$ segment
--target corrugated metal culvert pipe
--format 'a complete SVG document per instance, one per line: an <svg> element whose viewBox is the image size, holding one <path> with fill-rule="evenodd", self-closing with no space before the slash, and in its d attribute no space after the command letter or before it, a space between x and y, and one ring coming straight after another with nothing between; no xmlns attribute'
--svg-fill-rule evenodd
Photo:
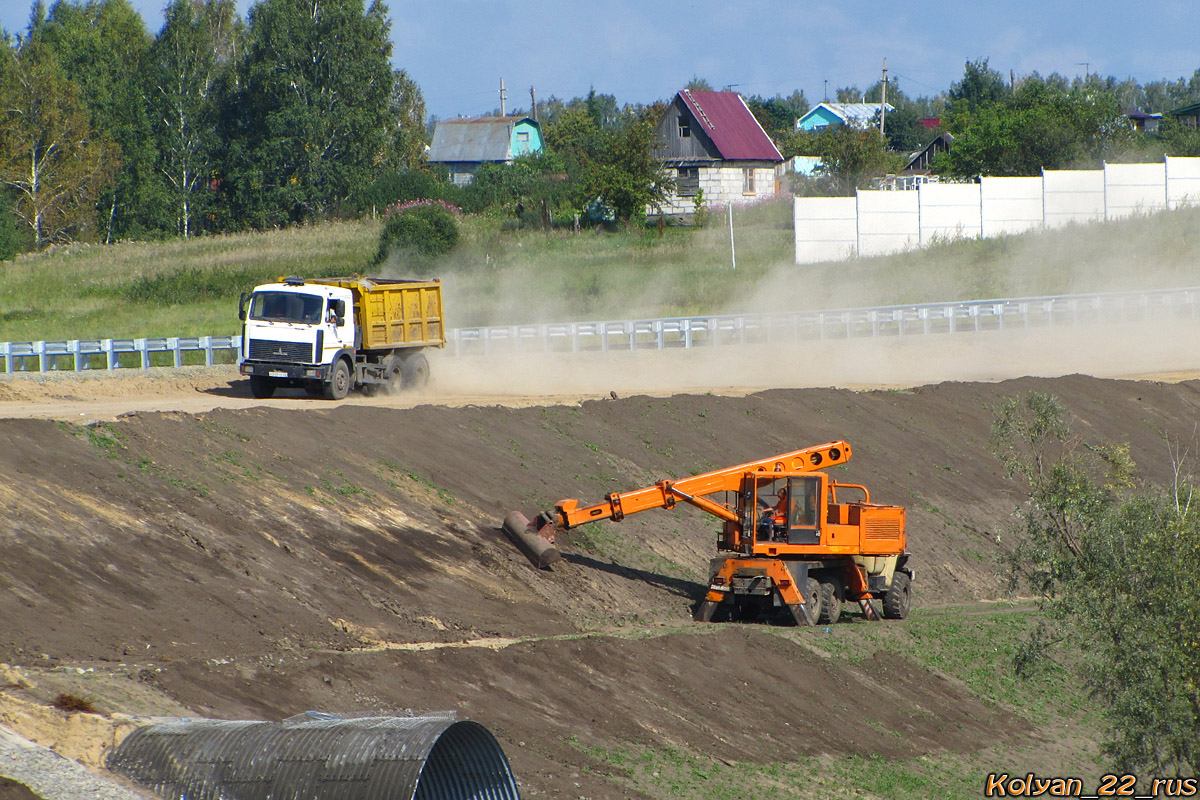
<svg viewBox="0 0 1200 800"><path fill-rule="evenodd" d="M109 768L173 800L520 800L515 780L499 743L483 725L449 715L410 717L370 717L346 718L320 712L310 712L278 722L177 719L151 724L131 732L108 757Z"/></svg>

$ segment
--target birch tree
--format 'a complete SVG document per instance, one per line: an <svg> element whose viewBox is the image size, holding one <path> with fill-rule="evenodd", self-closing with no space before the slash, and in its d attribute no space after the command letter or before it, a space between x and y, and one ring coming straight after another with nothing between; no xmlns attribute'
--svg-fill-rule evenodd
<svg viewBox="0 0 1200 800"><path fill-rule="evenodd" d="M78 89L78 98L88 113L90 127L119 148L120 169L112 171L112 179L99 197L96 220L107 242L125 235L136 235L164 224L161 213L163 202L154 178L154 149L147 118L141 77L144 59L152 40L142 19L129 0L54 0L43 23L30 28L30 37L52 50L65 75Z"/></svg>
<svg viewBox="0 0 1200 800"><path fill-rule="evenodd" d="M90 128L88 115L79 98L77 87L67 79L53 53L34 38L18 48L4 47L0 69L0 181L17 195L14 212L20 221L31 228L37 249L53 242L65 242L77 237L93 214L96 198L120 164L115 146Z"/></svg>
<svg viewBox="0 0 1200 800"><path fill-rule="evenodd" d="M158 169L171 188L178 232L187 238L195 232L194 217L203 207L214 168L218 116L221 103L222 76L230 69L236 49L240 25L233 0L175 0L167 7L165 25L152 46L149 59L151 120L159 146Z"/></svg>

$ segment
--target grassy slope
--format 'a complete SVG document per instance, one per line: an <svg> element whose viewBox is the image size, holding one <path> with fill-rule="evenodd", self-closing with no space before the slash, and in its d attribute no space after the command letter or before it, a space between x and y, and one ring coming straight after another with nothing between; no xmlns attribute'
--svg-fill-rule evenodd
<svg viewBox="0 0 1200 800"><path fill-rule="evenodd" d="M739 760L735 752L725 761L710 760L669 748L632 747L586 752L611 766L610 778L654 797L703 797L715 800L747 797L820 799L832 797L877 798L891 800L951 800L981 796L989 772L1022 776L1031 771L1042 777L1067 776L1083 778L1085 789L1094 788L1104 770L1097 751L1098 717L1091 709L1087 694L1061 667L1054 666L1026 681L1013 676L1011 658L1039 615L1033 607L1002 604L988 607L917 609L903 625L837 625L818 636L783 628L778 634L811 644L835 658L857 663L879 651L897 653L965 683L974 693L1026 720L1034 738L1023 744L1002 744L971 754L944 753L915 759L891 760L874 757L820 757L763 765ZM843 719L829 720L829 735L837 738L839 727L856 725L852 708ZM731 724L753 724L753 720L738 719L736 709L731 709ZM899 731L880 731L879 736L902 736Z"/></svg>
<svg viewBox="0 0 1200 800"><path fill-rule="evenodd" d="M1193 254L1200 229L1200 210L1194 209L1113 223L995 239L958 241L891 256L816 265L793 265L790 205L786 201L735 211L736 271L731 268L728 227L721 218L701 230L670 228L660 237L656 231L627 233L502 231L499 219L467 218L461 247L445 260L419 268L398 257L380 268L371 265L380 226L372 222L335 223L292 230L167 242L60 248L0 265L0 341L113 337L226 334L237 331L235 304L238 293L281 274L322 275L362 273L390 276L437 275L445 280L449 321L452 326L854 306L1124 289L1179 287L1200 284Z"/></svg>

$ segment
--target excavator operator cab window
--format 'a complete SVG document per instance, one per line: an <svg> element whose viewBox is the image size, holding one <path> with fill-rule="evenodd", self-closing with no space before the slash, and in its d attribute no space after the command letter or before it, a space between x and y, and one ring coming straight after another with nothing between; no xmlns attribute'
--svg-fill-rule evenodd
<svg viewBox="0 0 1200 800"><path fill-rule="evenodd" d="M820 518L821 478L817 476L806 476L788 478L788 489L789 501L787 519L787 541L791 544L820 544Z"/></svg>
<svg viewBox="0 0 1200 800"><path fill-rule="evenodd" d="M785 541L787 528L788 498L788 483L786 479L774 479L755 482L755 496L758 516L755 537L757 541Z"/></svg>

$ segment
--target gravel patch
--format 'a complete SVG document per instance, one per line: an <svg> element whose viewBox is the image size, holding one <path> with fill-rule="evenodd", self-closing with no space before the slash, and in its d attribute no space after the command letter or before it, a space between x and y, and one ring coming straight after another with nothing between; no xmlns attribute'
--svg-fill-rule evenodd
<svg viewBox="0 0 1200 800"><path fill-rule="evenodd" d="M0 777L8 778L26 786L44 800L153 800L154 795L135 792L113 781L103 778L74 761L63 757L47 748L37 745L0 727Z"/></svg>

